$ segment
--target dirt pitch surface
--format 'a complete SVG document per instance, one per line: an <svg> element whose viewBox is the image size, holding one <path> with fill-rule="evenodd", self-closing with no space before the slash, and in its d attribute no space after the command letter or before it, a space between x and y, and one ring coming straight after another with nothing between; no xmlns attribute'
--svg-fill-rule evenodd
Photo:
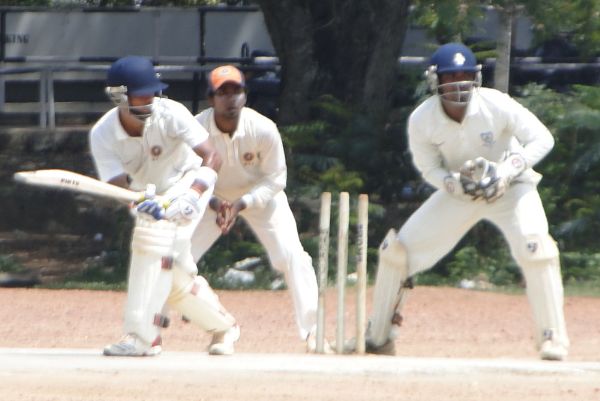
<svg viewBox="0 0 600 401"><path fill-rule="evenodd" d="M410 295L401 336L396 341L398 356L308 355L297 335L289 294L285 291L219 291L222 302L236 316L242 327L242 336L233 357L209 357L204 350L211 337L172 314L173 324L163 332L164 350L162 356L151 358L108 358L100 355L102 346L119 338L125 293L115 292L0 288L0 400L72 401L77 400L172 400L185 401L334 400L338 401L369 400L546 400L600 400L600 298L567 297L565 309L572 346L567 362L545 362L539 360L533 346L530 312L525 296L444 288L418 287ZM327 294L327 336L332 340L335 334L335 290ZM353 335L354 293L350 288L347 294L346 329L348 338Z"/></svg>

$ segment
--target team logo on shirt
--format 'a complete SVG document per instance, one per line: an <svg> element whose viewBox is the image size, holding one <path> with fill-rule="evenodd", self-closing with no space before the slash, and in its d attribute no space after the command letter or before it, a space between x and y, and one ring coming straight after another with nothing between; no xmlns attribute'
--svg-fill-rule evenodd
<svg viewBox="0 0 600 401"><path fill-rule="evenodd" d="M488 131L480 133L480 138L481 138L483 142L483 146L487 147L491 147L495 144L494 135L492 131Z"/></svg>
<svg viewBox="0 0 600 401"><path fill-rule="evenodd" d="M518 170L522 170L524 167L524 162L522 158L520 157L513 157L511 161L512 166L516 169Z"/></svg>
<svg viewBox="0 0 600 401"><path fill-rule="evenodd" d="M162 153L162 148L161 146L155 145L154 147L153 145L150 151L150 152L154 160L156 160Z"/></svg>
<svg viewBox="0 0 600 401"><path fill-rule="evenodd" d="M243 154L244 165L248 165L251 164L255 157L254 153L250 152L247 152Z"/></svg>

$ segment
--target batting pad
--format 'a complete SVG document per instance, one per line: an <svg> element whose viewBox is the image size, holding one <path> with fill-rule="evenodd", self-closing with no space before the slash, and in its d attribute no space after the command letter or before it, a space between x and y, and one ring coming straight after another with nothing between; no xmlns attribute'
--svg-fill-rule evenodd
<svg viewBox="0 0 600 401"><path fill-rule="evenodd" d="M391 338L392 324L392 319L395 311L400 312L405 295L406 289L402 286L408 277L407 255L404 246L397 238L397 231L391 228L379 248L379 257L377 274L373 298L373 310L369 325L367 336L370 343L375 346L380 346L384 344Z"/></svg>
<svg viewBox="0 0 600 401"><path fill-rule="evenodd" d="M553 340L565 347L569 346L564 315L564 294L560 269L558 249L553 239L548 235L533 235L528 237L519 262L521 264L526 281L526 291L532 310L536 328L535 337L538 347L544 340L544 333L550 329L555 335Z"/></svg>
<svg viewBox="0 0 600 401"><path fill-rule="evenodd" d="M173 288L167 302L170 306L178 311L187 319L201 328L209 332L220 332L225 331L232 327L235 323L234 317L228 313L219 301L218 297L210 287L207 281L201 276L192 276L176 267L173 271Z"/></svg>
<svg viewBox="0 0 600 401"><path fill-rule="evenodd" d="M137 217L131 245L131 255L129 271L127 299L125 309L124 333L134 333L148 343L152 343L159 334L159 328L156 323L161 321L161 312L171 290L172 276L173 245L177 228L175 224L164 220L157 221L142 217Z"/></svg>

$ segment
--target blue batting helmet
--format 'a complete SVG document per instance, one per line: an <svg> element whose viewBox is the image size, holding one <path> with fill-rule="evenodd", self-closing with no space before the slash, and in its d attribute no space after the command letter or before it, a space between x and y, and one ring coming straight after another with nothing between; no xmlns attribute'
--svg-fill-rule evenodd
<svg viewBox="0 0 600 401"><path fill-rule="evenodd" d="M113 63L108 71L107 78L107 85L110 87L116 87L125 86L127 95L136 96L142 96L151 95L166 89L168 85L159 80L153 65L149 59L141 56L127 56L117 60Z"/></svg>

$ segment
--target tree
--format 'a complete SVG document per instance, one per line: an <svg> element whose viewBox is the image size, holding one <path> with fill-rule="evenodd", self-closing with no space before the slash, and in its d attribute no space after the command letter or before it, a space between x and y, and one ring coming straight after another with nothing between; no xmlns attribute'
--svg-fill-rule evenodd
<svg viewBox="0 0 600 401"><path fill-rule="evenodd" d="M356 106L356 112L364 112L375 116L381 121L386 115L390 106L390 91L408 24L409 0L358 0L336 1L308 0L304 1L288 0L257 0L263 11L266 23L282 66L282 90L279 120L283 125L305 120L310 116L310 103L324 94L330 94L342 101Z"/></svg>
<svg viewBox="0 0 600 401"><path fill-rule="evenodd" d="M579 49L581 54L585 56L600 50L598 42L600 27L600 3L596 0L580 0L565 2L561 0L493 0L488 2L499 11L500 30L496 48L496 60L494 81L496 89L507 92L509 88L509 74L511 58L511 41L514 21L517 16L523 13L530 17L533 23L534 32L539 42L557 36L564 35L569 37Z"/></svg>
<svg viewBox="0 0 600 401"><path fill-rule="evenodd" d="M418 22L427 26L440 43L452 41L463 41L467 38L476 19L482 17L483 7L493 7L499 14L500 25L493 56L495 59L494 86L501 91L508 92L509 84L513 23L518 16L525 15L532 21L532 28L535 38L535 44L539 44L551 38L563 36L574 45L582 56L592 56L600 52L600 3L596 0L575 0L567 2L560 0L450 0L442 2L422 0L416 2L415 16Z"/></svg>

